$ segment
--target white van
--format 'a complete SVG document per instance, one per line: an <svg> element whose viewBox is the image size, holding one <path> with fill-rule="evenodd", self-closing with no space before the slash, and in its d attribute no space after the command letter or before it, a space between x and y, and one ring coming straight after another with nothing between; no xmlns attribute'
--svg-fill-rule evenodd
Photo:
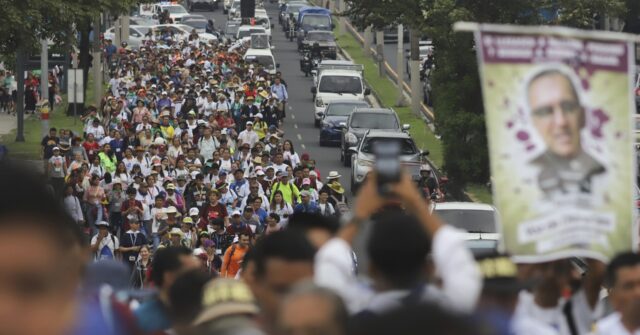
<svg viewBox="0 0 640 335"><path fill-rule="evenodd" d="M244 57L245 62L249 64L256 63L264 67L265 70L270 74L275 74L279 65L275 61L275 59L270 49L248 49L245 54Z"/></svg>

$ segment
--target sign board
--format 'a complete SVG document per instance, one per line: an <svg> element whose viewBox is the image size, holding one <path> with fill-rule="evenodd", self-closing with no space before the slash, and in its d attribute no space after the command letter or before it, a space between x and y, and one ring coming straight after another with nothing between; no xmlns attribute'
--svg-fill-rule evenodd
<svg viewBox="0 0 640 335"><path fill-rule="evenodd" d="M494 203L499 212L504 248L519 262L543 262L569 257L587 257L606 261L618 253L634 249L637 244L636 210L635 199L636 165L634 121L635 107L633 79L635 74L633 36L618 33L585 31L560 27L530 27L495 25L475 25L475 38L478 55L489 145Z"/></svg>
<svg viewBox="0 0 640 335"><path fill-rule="evenodd" d="M84 86L82 69L68 69L67 72L67 94L69 103L84 103L83 88Z"/></svg>

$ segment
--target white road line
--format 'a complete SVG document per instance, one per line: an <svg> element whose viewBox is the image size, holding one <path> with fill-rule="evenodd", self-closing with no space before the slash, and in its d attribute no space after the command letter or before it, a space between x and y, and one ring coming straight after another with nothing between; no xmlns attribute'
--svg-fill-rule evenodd
<svg viewBox="0 0 640 335"><path fill-rule="evenodd" d="M293 114L291 114L291 119L295 120L293 119L295 119L295 115Z"/></svg>
<svg viewBox="0 0 640 335"><path fill-rule="evenodd" d="M302 138L301 134L297 134L298 141L299 139L301 142Z"/></svg>
<svg viewBox="0 0 640 335"><path fill-rule="evenodd" d="M301 144L301 148L304 150L306 150L306 148L305 144Z"/></svg>
<svg viewBox="0 0 640 335"><path fill-rule="evenodd" d="M298 129L298 125L296 124L294 124L294 128L297 129Z"/></svg>
<svg viewBox="0 0 640 335"><path fill-rule="evenodd" d="M290 105L288 106L289 110L293 110L292 106Z"/></svg>

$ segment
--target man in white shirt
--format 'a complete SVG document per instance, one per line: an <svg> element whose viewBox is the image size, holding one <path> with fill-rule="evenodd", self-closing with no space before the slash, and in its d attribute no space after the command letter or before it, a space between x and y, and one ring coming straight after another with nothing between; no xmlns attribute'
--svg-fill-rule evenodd
<svg viewBox="0 0 640 335"><path fill-rule="evenodd" d="M96 117L92 122L92 125L87 128L87 134L93 134L95 138L98 142L103 139L105 135L105 131L100 122Z"/></svg>
<svg viewBox="0 0 640 335"><path fill-rule="evenodd" d="M253 129L253 122L249 120L246 124L246 129L241 132L238 136L238 145L244 144L245 143L249 144L251 148L255 145L255 143L259 141L259 139L258 135Z"/></svg>
<svg viewBox="0 0 640 335"><path fill-rule="evenodd" d="M551 262L536 264L522 265L520 270L525 273L527 278L537 283L530 291L521 291L515 313L516 318L534 319L543 323L552 328L556 329L559 335L588 334L596 321L595 312L604 275L604 266L600 261L588 260L589 269L582 278L582 285L567 299L562 296L563 290L569 286L573 267L568 258Z"/></svg>
<svg viewBox="0 0 640 335"><path fill-rule="evenodd" d="M204 157L205 162L213 157L213 152L217 149L216 145L215 140L212 135L212 131L210 127L206 126L204 130L204 136L198 140L198 147L200 151L201 156Z"/></svg>
<svg viewBox="0 0 640 335"><path fill-rule="evenodd" d="M109 260L115 260L119 247L119 243L118 238L112 235L109 231L109 223L105 221L100 221L96 223L98 230L98 234L94 235L91 241L91 249L94 255L94 261Z"/></svg>
<svg viewBox="0 0 640 335"><path fill-rule="evenodd" d="M401 181L392 187L395 200L401 200L409 215L399 210L384 210L382 216L373 224L368 248L375 290L366 288L357 280L354 270L351 245L358 232L369 218L390 203L379 195L376 183L376 175L371 174L361 189L354 206L353 217L347 225L343 226L336 236L324 244L318 251L315 258L315 273L314 280L317 284L334 290L343 298L352 314L364 312L379 314L401 305L404 299L422 301L426 300L435 302L460 312L473 312L481 289L481 276L473 258L467 247L460 231L448 225L443 225L437 217L431 215L428 207L408 175L403 175ZM427 282L426 257L429 249L431 243L431 253L436 272L442 284L438 287Z"/></svg>
<svg viewBox="0 0 640 335"><path fill-rule="evenodd" d="M633 253L623 253L611 260L607 269L606 280L609 286L609 299L616 312L599 321L596 325L594 335L626 334L633 335L640 335L640 255Z"/></svg>

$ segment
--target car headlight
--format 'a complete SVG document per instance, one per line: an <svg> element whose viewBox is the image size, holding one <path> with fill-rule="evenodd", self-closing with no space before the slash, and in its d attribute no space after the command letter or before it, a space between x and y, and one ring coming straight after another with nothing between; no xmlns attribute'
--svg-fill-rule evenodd
<svg viewBox="0 0 640 335"><path fill-rule="evenodd" d="M322 99L318 97L317 99L316 97L316 107L323 107L323 103Z"/></svg>
<svg viewBox="0 0 640 335"><path fill-rule="evenodd" d="M353 145L357 143L358 141L358 140L357 136L350 132L347 132L345 135L345 141L349 144Z"/></svg>

